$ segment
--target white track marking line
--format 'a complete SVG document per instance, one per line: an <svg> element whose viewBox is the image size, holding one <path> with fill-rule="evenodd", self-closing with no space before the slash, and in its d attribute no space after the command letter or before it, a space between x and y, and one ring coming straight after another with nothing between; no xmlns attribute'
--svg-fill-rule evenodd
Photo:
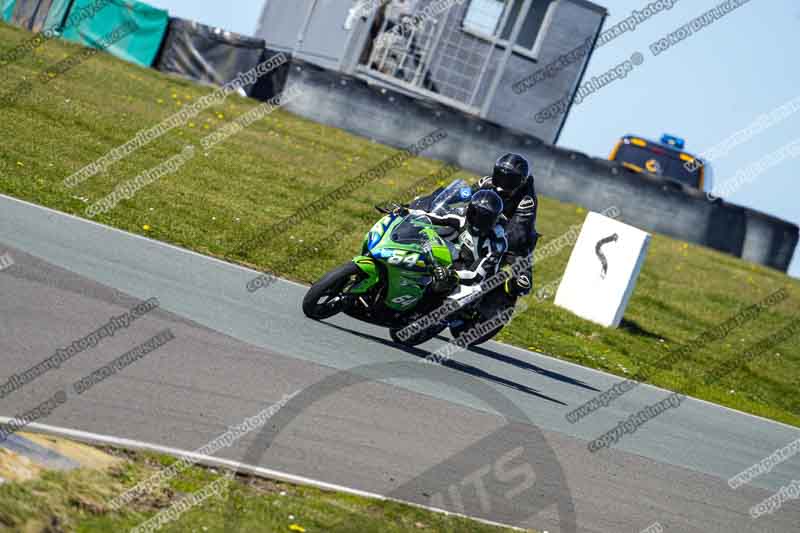
<svg viewBox="0 0 800 533"><path fill-rule="evenodd" d="M502 527L522 532L529 531L517 527L420 504L317 480L280 471L242 463L170 447L136 440L121 438L33 422L25 426L24 430L31 433L41 433L97 445L105 445L134 450L153 452L188 459L195 463L210 467L233 469L237 472L299 485L307 486L329 491L333 491L375 500L396 502L444 515L464 518L497 527ZM0 423L8 423L14 419L0 415Z"/></svg>

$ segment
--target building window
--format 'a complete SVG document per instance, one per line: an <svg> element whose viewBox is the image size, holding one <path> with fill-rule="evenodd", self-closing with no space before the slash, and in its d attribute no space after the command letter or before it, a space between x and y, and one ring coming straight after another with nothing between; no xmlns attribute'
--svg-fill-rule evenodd
<svg viewBox="0 0 800 533"><path fill-rule="evenodd" d="M550 6L554 0L534 0L523 23L522 27L515 44L520 47L527 50L532 50L537 40L546 14ZM516 1L512 5L508 20L501 34L501 39L507 40L510 36L518 17L523 1Z"/></svg>
<svg viewBox="0 0 800 533"><path fill-rule="evenodd" d="M496 38L501 46L507 45L525 0L470 0L463 23L464 30L482 37L490 39ZM540 34L546 14L555 0L533 0L524 21L514 47L517 52L530 54L534 48ZM507 7L508 13L504 18L504 12Z"/></svg>
<svg viewBox="0 0 800 533"><path fill-rule="evenodd" d="M496 33L506 4L505 0L471 0L468 7L463 23L464 29L482 35L489 37L493 37Z"/></svg>

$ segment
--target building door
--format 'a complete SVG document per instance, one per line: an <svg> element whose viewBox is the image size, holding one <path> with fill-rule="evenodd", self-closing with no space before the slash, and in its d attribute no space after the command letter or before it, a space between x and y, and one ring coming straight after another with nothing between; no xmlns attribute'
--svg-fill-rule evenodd
<svg viewBox="0 0 800 533"><path fill-rule="evenodd" d="M349 10L352 6L354 0L267 0L258 29L257 35L265 39L268 48L292 52L295 56L330 69L338 69L343 56L349 33L344 26Z"/></svg>
<svg viewBox="0 0 800 533"><path fill-rule="evenodd" d="M345 29L345 22L349 11L353 4L353 0L314 0L308 25L305 30L299 50L299 54L305 58L328 68L339 68L341 63L350 32Z"/></svg>

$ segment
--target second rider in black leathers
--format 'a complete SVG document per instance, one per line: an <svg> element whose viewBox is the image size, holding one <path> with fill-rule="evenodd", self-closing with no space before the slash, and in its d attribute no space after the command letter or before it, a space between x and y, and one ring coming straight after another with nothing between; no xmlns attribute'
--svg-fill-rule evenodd
<svg viewBox="0 0 800 533"><path fill-rule="evenodd" d="M538 204L538 199L535 191L534 178L530 172L530 166L526 158L518 154L509 153L500 157L495 163L492 175L481 178L475 188L493 190L503 199L504 207L503 213L508 221L505 226L506 235L508 242L508 252L503 261L503 266L508 266L518 259L527 257L533 253L539 236L536 230L536 219ZM532 286L532 259L529 266L520 274L508 280L505 287L505 293L512 298L530 293Z"/></svg>

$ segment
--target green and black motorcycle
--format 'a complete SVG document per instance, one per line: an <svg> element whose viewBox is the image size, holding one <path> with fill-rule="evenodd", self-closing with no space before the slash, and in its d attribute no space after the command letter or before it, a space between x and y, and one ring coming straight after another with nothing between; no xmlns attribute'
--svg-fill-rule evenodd
<svg viewBox="0 0 800 533"><path fill-rule="evenodd" d="M453 336L458 337L474 325L491 318L480 304L492 291L482 296L478 288L462 287L448 298L451 308L458 309L437 322L415 329L412 335L399 333L412 324L421 324L420 318L441 306L443 300L428 288L432 281L432 270L437 264L449 269L458 256L458 248L446 239L452 237L456 230L433 225L428 217L410 214L404 207L395 205L393 209L375 208L384 215L366 235L360 254L347 263L327 273L310 288L303 300L303 312L310 318L320 320L329 318L341 312L363 321L389 328L393 341L409 346L415 346L431 339L449 327ZM441 214L465 205L472 196L472 190L464 180L456 180L434 197L426 210ZM469 343L476 346L494 336L502 328L498 328Z"/></svg>

